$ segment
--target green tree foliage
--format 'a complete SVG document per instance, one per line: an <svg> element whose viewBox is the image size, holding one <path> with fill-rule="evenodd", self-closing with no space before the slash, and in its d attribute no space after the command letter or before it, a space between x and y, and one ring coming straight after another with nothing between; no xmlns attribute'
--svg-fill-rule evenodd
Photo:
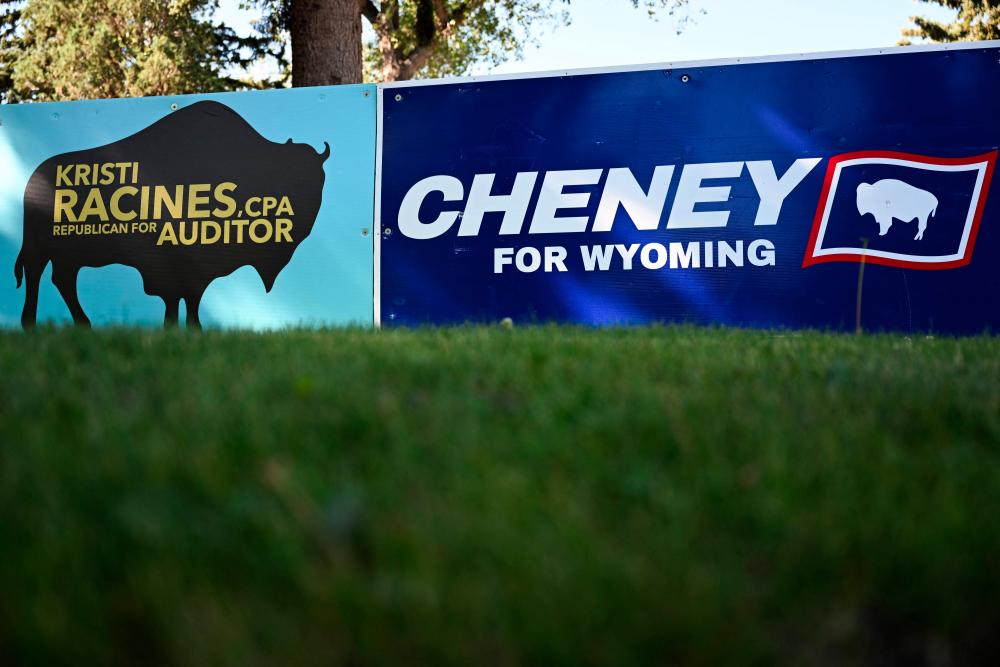
<svg viewBox="0 0 1000 667"><path fill-rule="evenodd" d="M939 42L990 40L1000 39L1000 0L921 0L924 2L936 4L956 11L956 20L949 23L936 21L918 16L912 17L913 26L903 29L904 38L916 38ZM902 43L908 44L910 39L904 39Z"/></svg>
<svg viewBox="0 0 1000 667"><path fill-rule="evenodd" d="M434 77L465 74L476 64L495 65L521 55L525 46L537 43L540 33L546 29L569 23L568 0L361 0L360 12L371 28L365 47L365 79L379 81L405 80L417 77ZM259 25L262 35L276 44L285 40L289 27L289 10L291 3L303 0L245 0L247 4L263 10L263 18ZM635 9L644 9L653 17L668 16L676 19L679 28L690 19L690 0L627 0Z"/></svg>
<svg viewBox="0 0 1000 667"><path fill-rule="evenodd" d="M13 67L20 52L20 38L18 34L18 27L20 19L20 3L10 0L0 0L0 101L10 101L15 97L12 90L13 82Z"/></svg>
<svg viewBox="0 0 1000 667"><path fill-rule="evenodd" d="M510 58L521 57L525 43L537 40L534 30L569 20L565 5L544 0L489 0L477 3L456 1L429 3L412 0L386 0L377 14L368 10L375 37L365 46L365 79L380 81L407 80L421 75L432 77L463 74L475 63L498 64Z"/></svg>
<svg viewBox="0 0 1000 667"><path fill-rule="evenodd" d="M0 86L7 101L121 97L201 92L246 87L252 83L239 77L266 46L261 38L241 39L231 28L212 20L219 0L2 0L3 10L0 31Z"/></svg>
<svg viewBox="0 0 1000 667"><path fill-rule="evenodd" d="M7 101L120 97L201 92L287 84L291 73L288 44L292 3L307 0L240 0L241 6L261 11L255 36L243 37L214 18L220 0L0 0L0 100ZM369 80L403 80L416 77L462 75L478 64L495 65L521 54L525 46L536 43L545 29L569 23L568 0L360 0L357 21L364 17L370 26L365 43L365 78ZM679 30L689 19L689 0L626 0L634 9L645 10L653 17L673 17ZM252 79L249 68L264 58L278 63L279 78L264 81ZM362 72L344 72L341 81L360 80Z"/></svg>

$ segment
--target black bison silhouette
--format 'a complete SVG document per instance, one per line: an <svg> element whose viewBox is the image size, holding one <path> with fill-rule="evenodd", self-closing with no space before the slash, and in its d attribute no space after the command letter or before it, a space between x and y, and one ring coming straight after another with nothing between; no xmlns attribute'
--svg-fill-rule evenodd
<svg viewBox="0 0 1000 667"><path fill-rule="evenodd" d="M258 272L268 293L300 243L310 233L320 207L325 176L324 163L331 153L328 143L321 154L307 144L271 142L263 137L232 109L214 101L200 101L173 112L134 135L100 147L50 157L35 170L25 189L23 245L13 267L18 288L25 279L26 291L21 321L25 328L35 324L40 277L51 260L53 281L78 326L90 323L78 300L76 282L80 268L122 264L138 269L146 292L165 301L165 325L177 323L180 298L185 300L188 326L199 326L199 302L210 282L248 264Z"/></svg>

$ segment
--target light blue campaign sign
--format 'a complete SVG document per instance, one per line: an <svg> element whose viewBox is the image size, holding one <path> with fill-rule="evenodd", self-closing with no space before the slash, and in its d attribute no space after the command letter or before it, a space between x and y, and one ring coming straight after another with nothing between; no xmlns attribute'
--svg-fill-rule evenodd
<svg viewBox="0 0 1000 667"><path fill-rule="evenodd" d="M0 326L19 326L25 321L158 325L173 319L215 326L267 329L299 325L371 324L372 318L372 240L376 119L375 86L358 85L151 98L9 105L0 110Z"/></svg>

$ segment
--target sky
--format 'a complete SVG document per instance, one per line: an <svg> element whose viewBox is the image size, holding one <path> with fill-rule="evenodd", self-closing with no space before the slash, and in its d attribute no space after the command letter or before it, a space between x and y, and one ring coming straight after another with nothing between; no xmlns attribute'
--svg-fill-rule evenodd
<svg viewBox="0 0 1000 667"><path fill-rule="evenodd" d="M914 13L944 20L954 14L943 8L914 0L691 0L691 21L678 36L676 21L665 16L659 20L651 20L644 9L632 9L628 0L573 0L570 6L571 25L557 28L543 35L539 46L526 48L523 60L508 62L494 68L477 67L475 74L528 72L560 69L823 51L893 46L901 37L900 32ZM253 13L237 10L238 0L222 0L222 18L245 30Z"/></svg>

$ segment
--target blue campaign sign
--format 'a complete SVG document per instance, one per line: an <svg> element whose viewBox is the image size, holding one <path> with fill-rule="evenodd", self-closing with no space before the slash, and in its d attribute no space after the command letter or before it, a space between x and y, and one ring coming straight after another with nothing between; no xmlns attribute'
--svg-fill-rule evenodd
<svg viewBox="0 0 1000 667"><path fill-rule="evenodd" d="M366 323L372 322L373 216L376 122L376 86L333 87L152 98L0 106L0 264L7 278L0 281L0 324L10 326L48 321L105 324L162 324L178 320L193 324L263 328L299 325Z"/></svg>
<svg viewBox="0 0 1000 667"><path fill-rule="evenodd" d="M387 86L380 91L382 113L378 211L381 239L377 254L376 315L384 325L511 319L599 324L678 321L746 326L854 329L861 262L864 266L861 323L870 330L970 333L1000 329L1000 202L990 189L1000 138L1000 45L994 42L945 47L912 47L871 52L643 67L629 71L588 72Z"/></svg>

